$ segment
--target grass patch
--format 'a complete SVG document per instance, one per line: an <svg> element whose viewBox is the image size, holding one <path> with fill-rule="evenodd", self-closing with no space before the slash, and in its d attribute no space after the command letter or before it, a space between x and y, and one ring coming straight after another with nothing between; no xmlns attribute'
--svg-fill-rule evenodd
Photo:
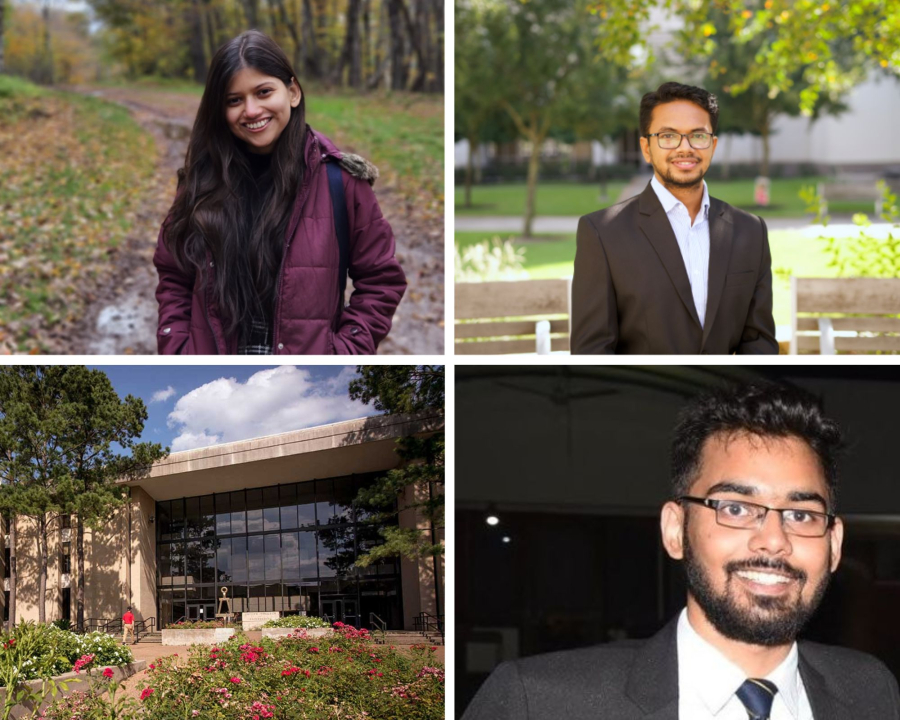
<svg viewBox="0 0 900 720"><path fill-rule="evenodd" d="M837 270L828 266L829 259L824 250L825 243L817 238L805 236L803 232L794 230L769 231L769 241L772 254L773 282L773 311L776 325L790 325L790 276L813 277L837 277ZM534 240L522 243L515 235L494 233L458 232L455 237L459 248L499 236L503 240L511 239L518 247L525 247L524 269L531 279L548 279L572 276L576 246L575 235L561 237L537 235Z"/></svg>
<svg viewBox="0 0 900 720"><path fill-rule="evenodd" d="M339 146L356 152L379 166L383 182L395 186L409 199L418 198L430 203L438 202L442 213L444 192L443 173L443 98L409 93L382 93L366 95L349 95L312 89L307 96L307 118L311 126L334 139Z"/></svg>
<svg viewBox="0 0 900 720"><path fill-rule="evenodd" d="M536 193L536 215L541 216L579 216L616 203L626 184L623 180L607 183L607 197L600 197L601 184L557 183L550 182L539 184ZM465 208L462 204L464 196L464 186L460 185L456 187L456 213L460 216L523 216L527 190L526 184L499 184L497 185L477 185L472 188L472 208Z"/></svg>
<svg viewBox="0 0 900 720"><path fill-rule="evenodd" d="M710 195L765 218L798 218L809 217L804 203L799 196L800 188L817 184L823 178L804 178L773 179L770 188L771 207L763 209L755 205L753 194L753 180L747 179L708 182ZM599 196L600 184L568 183L540 183L537 190L537 216L580 216L616 203L625 183L618 181L608 183L608 193L606 199ZM461 216L523 216L527 189L525 183L474 186L472 190L472 209L461 206L464 190L462 186L457 187L456 213ZM862 202L830 202L829 209L831 214L873 213L875 204Z"/></svg>
<svg viewBox="0 0 900 720"><path fill-rule="evenodd" d="M6 120L0 128L0 153L5 158L0 175L0 316L0 349L32 353L45 349L42 339L56 322L77 319L93 286L111 267L114 249L121 244L135 221L135 215L154 170L156 152L152 137L141 129L122 108L98 99L55 91L15 79L0 77L0 110Z"/></svg>

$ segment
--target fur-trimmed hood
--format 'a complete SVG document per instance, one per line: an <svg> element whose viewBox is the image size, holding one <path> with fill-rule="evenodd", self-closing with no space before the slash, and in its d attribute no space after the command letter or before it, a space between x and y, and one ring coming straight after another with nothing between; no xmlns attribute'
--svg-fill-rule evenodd
<svg viewBox="0 0 900 720"><path fill-rule="evenodd" d="M333 159L339 163L342 168L352 176L367 182L372 187L379 176L379 170L375 165L360 155L342 152L328 137L307 126L307 130L320 150L322 159L326 161Z"/></svg>

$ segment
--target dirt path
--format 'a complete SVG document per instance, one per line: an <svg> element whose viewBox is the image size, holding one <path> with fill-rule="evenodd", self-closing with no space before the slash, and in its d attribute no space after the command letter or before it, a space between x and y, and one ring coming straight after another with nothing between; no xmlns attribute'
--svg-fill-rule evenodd
<svg viewBox="0 0 900 720"><path fill-rule="evenodd" d="M174 198L177 169L182 166L190 131L199 102L199 96L141 88L79 88L76 90L122 104L130 110L138 123L154 136L158 150L157 169L150 195L138 214L138 220L125 244L117 253L109 283L92 297L84 316L74 327L64 328L54 336L52 352L64 354L155 354L157 314L155 295L157 277L152 261L159 226ZM379 348L379 354L443 354L444 283L443 224L417 217L416 208L409 206L400 193L375 185L378 200L395 233L398 257L407 275L409 288L395 315L392 331ZM337 144L352 151L352 140L335 137Z"/></svg>

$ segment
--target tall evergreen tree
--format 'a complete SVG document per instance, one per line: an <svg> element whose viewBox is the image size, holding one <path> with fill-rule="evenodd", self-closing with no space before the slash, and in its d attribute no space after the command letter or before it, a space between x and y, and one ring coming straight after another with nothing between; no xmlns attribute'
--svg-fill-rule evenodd
<svg viewBox="0 0 900 720"><path fill-rule="evenodd" d="M76 596L77 626L84 627L84 528L100 529L127 500L127 487L119 481L137 478L147 473L152 464L166 455L168 450L155 443L138 443L148 414L143 401L130 395L121 400L104 372L79 366L11 366L0 369L0 490L5 509L11 516L26 515L34 518L46 508L38 524L39 534L50 532L52 520L60 514L75 514L77 575ZM42 592L46 585L46 536L41 549ZM39 612L43 621L44 600L41 596Z"/></svg>
<svg viewBox="0 0 900 720"><path fill-rule="evenodd" d="M358 558L357 565L366 566L381 559L401 555L411 559L443 555L443 543L437 540L435 531L444 526L444 433L442 429L424 436L410 436L397 439L397 453L405 463L401 467L387 472L372 485L359 491L357 503L380 513L383 519L394 517L404 510L414 509L427 521L431 532L424 533L418 528L400 528L391 524L380 531L384 542ZM350 382L350 397L361 401L388 415L430 413L444 415L444 366L358 366L359 377ZM410 495L406 490L412 486L414 499L405 501Z"/></svg>

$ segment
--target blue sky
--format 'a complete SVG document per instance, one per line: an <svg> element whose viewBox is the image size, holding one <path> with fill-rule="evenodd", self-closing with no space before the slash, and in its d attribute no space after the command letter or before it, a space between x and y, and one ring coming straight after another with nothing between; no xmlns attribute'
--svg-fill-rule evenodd
<svg viewBox="0 0 900 720"><path fill-rule="evenodd" d="M150 414L141 439L161 443L176 451L273 434L377 414L373 408L350 400L347 394L347 384L356 375L355 367L327 366L145 366L99 366L109 377L120 397L131 394L144 400Z"/></svg>

